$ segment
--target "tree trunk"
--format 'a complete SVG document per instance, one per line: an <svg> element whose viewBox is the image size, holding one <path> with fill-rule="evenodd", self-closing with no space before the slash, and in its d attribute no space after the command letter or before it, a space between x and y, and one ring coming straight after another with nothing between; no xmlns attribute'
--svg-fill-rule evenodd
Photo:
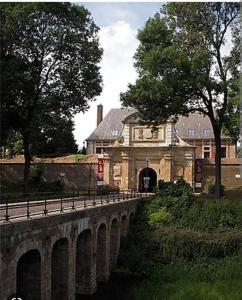
<svg viewBox="0 0 242 300"><path fill-rule="evenodd" d="M24 171L24 192L26 195L29 191L29 182L30 164L31 160L30 149L29 134L26 132L24 132L23 135L23 140L24 156L25 160Z"/></svg>
<svg viewBox="0 0 242 300"><path fill-rule="evenodd" d="M222 194L221 185L221 130L214 129L215 144L216 148L215 155L215 196L216 198L220 198Z"/></svg>

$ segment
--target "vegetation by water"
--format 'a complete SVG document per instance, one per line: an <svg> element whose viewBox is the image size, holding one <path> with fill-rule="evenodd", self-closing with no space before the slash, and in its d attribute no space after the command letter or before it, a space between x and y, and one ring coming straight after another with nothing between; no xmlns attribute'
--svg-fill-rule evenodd
<svg viewBox="0 0 242 300"><path fill-rule="evenodd" d="M218 299L227 300L242 299L242 203L238 201L232 201L227 198L217 201L204 197L195 197L190 186L184 180L180 180L175 184L160 181L156 196L140 205L135 220L130 228L128 238L123 240L119 258L119 267L130 270L142 283L139 287L135 287L127 299L138 300L166 299L173 300L178 299L183 300L195 299L204 300L210 299L214 300Z"/></svg>

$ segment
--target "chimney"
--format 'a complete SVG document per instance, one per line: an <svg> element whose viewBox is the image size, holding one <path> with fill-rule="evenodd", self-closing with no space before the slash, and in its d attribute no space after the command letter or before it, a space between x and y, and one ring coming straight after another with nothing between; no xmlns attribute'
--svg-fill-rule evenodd
<svg viewBox="0 0 242 300"><path fill-rule="evenodd" d="M100 124L103 119L103 105L101 104L99 105L97 105L97 126Z"/></svg>

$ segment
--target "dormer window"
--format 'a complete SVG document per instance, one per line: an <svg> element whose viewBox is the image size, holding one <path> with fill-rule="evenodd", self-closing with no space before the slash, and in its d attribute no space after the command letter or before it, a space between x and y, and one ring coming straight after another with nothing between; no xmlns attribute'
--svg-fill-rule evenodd
<svg viewBox="0 0 242 300"><path fill-rule="evenodd" d="M117 136L118 134L118 130L112 130L111 135L113 137Z"/></svg>
<svg viewBox="0 0 242 300"><path fill-rule="evenodd" d="M206 137L210 137L211 133L210 129L203 129L203 136Z"/></svg>
<svg viewBox="0 0 242 300"><path fill-rule="evenodd" d="M188 137L194 137L195 135L195 129L191 128L189 128L188 131Z"/></svg>

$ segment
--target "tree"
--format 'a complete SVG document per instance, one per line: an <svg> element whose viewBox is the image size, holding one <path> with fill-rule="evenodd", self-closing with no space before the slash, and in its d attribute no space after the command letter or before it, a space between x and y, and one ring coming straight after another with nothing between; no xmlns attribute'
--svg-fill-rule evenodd
<svg viewBox="0 0 242 300"><path fill-rule="evenodd" d="M32 126L37 115L41 109L50 114L55 112L70 119L75 113L87 111L90 102L101 92L101 77L99 71L99 64L102 53L97 36L98 28L91 19L90 14L84 7L66 3L1 3L0 7L1 19L1 79L2 119L5 123L3 127L16 129L21 133L23 140L25 163L24 178L26 191L28 186L28 177L31 159L30 146L33 137Z"/></svg>
<svg viewBox="0 0 242 300"><path fill-rule="evenodd" d="M32 155L33 154L41 156L44 154L45 156L52 155L61 155L69 153L78 153L78 147L74 138L73 132L74 128L74 124L72 120L53 112L52 114L47 114L43 116L41 113L37 115L37 119L34 123L33 134L32 133L33 138L30 147Z"/></svg>
<svg viewBox="0 0 242 300"><path fill-rule="evenodd" d="M171 3L164 5L161 11L147 21L145 27L137 33L140 44L135 55L137 69L139 77L134 85L129 84L127 92L121 94L121 100L124 106L131 106L136 108L139 112L141 119L148 124L155 124L164 122L171 116L185 115L191 112L199 111L200 113L209 117L213 128L216 148L215 161L215 193L218 198L221 194L221 133L226 122L238 107L235 100L238 95L238 90L234 80L239 77L239 3L221 3ZM233 48L229 53L225 51L231 43Z"/></svg>

